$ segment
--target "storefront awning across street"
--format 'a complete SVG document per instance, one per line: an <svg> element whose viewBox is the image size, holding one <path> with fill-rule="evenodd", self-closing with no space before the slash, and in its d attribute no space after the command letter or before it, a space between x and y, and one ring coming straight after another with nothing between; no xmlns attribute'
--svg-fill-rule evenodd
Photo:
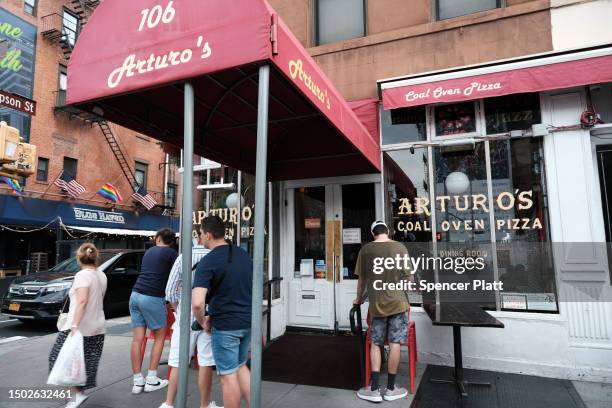
<svg viewBox="0 0 612 408"><path fill-rule="evenodd" d="M266 181L312 177L337 176L378 172L381 166L378 139L365 128L347 103L265 0L231 0L203 2L199 0L164 1L138 0L107 0L100 5L89 20L72 54L68 70L67 102L75 107L183 149L183 168L192 168L194 154L255 174L254 257L251 360L251 406L261 408L261 317L263 293L263 266ZM192 188L183 188L181 233L183 272L181 314L189 315L191 299L191 238ZM186 402L189 336L181 336L179 386L176 407L184 407ZM193 172L183 172L183 186L193 186ZM189 319L182 319L180 331L189 331Z"/></svg>
<svg viewBox="0 0 612 408"><path fill-rule="evenodd" d="M443 72L425 73L408 77L379 80L384 110L438 103L445 103L501 96L512 94L553 90L593 84L612 82L612 48L608 47L574 52L561 52L544 55L536 55L511 61L500 61L475 67L466 67Z"/></svg>

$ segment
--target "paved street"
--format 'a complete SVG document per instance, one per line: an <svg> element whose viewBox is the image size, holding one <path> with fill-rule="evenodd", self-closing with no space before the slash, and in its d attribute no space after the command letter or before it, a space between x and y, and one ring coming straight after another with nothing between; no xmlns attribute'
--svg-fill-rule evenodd
<svg viewBox="0 0 612 408"><path fill-rule="evenodd" d="M15 319L11 319L3 316L0 320L0 344L9 342L13 339L24 338L29 338L47 335L58 331L52 323L47 324L37 323L23 323Z"/></svg>

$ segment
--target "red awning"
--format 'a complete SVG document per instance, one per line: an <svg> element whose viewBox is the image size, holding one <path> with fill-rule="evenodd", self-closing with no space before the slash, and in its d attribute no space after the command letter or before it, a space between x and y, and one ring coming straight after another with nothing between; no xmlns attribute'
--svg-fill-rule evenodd
<svg viewBox="0 0 612 408"><path fill-rule="evenodd" d="M368 99L349 101L348 104L358 118L364 125L374 140L379 140L380 136L379 131L379 107L380 103L379 99L369 98Z"/></svg>
<svg viewBox="0 0 612 408"><path fill-rule="evenodd" d="M478 99L512 94L560 89L591 84L612 82L612 48L601 48L582 52L565 53L504 63L477 68L468 68L405 79L382 81L381 85L384 109L390 109L428 104Z"/></svg>
<svg viewBox="0 0 612 408"><path fill-rule="evenodd" d="M189 79L195 88L195 152L212 160L253 173L255 169L258 68L263 62L271 64L269 121L268 174L272 180L345 175L380 171L380 155L378 138L371 135L314 61L265 0L229 0L209 2L194 0L159 2L149 0L107 1L101 3L87 23L72 54L68 70L67 103L106 119L176 146L182 146L183 124L183 90L179 83Z"/></svg>

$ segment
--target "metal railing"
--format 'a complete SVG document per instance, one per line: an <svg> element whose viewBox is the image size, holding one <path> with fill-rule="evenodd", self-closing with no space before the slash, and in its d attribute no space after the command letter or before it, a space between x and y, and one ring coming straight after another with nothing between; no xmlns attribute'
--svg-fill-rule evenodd
<svg viewBox="0 0 612 408"><path fill-rule="evenodd" d="M44 37L53 42L59 42L65 53L71 51L77 41L79 33L78 27L71 27L65 24L65 21L62 15L58 13L52 13L41 18L42 28L41 33Z"/></svg>
<svg viewBox="0 0 612 408"><path fill-rule="evenodd" d="M48 15L41 17L41 21L42 25L41 32L43 36L49 36L52 34L58 33L61 34L61 28L63 24L63 17L57 13L53 13Z"/></svg>

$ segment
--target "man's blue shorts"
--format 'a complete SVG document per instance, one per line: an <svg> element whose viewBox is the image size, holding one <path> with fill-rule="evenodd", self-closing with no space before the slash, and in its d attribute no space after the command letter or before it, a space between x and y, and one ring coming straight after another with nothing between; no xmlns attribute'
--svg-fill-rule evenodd
<svg viewBox="0 0 612 408"><path fill-rule="evenodd" d="M129 303L129 309L133 328L142 327L146 327L152 330L157 330L166 326L167 311L164 297L155 297L146 295L136 292L132 292Z"/></svg>
<svg viewBox="0 0 612 408"><path fill-rule="evenodd" d="M212 346L213 354L216 364L217 375L228 375L237 372L240 367L247 362L251 336L251 329L246 329L226 331L218 330L213 327L212 332Z"/></svg>

